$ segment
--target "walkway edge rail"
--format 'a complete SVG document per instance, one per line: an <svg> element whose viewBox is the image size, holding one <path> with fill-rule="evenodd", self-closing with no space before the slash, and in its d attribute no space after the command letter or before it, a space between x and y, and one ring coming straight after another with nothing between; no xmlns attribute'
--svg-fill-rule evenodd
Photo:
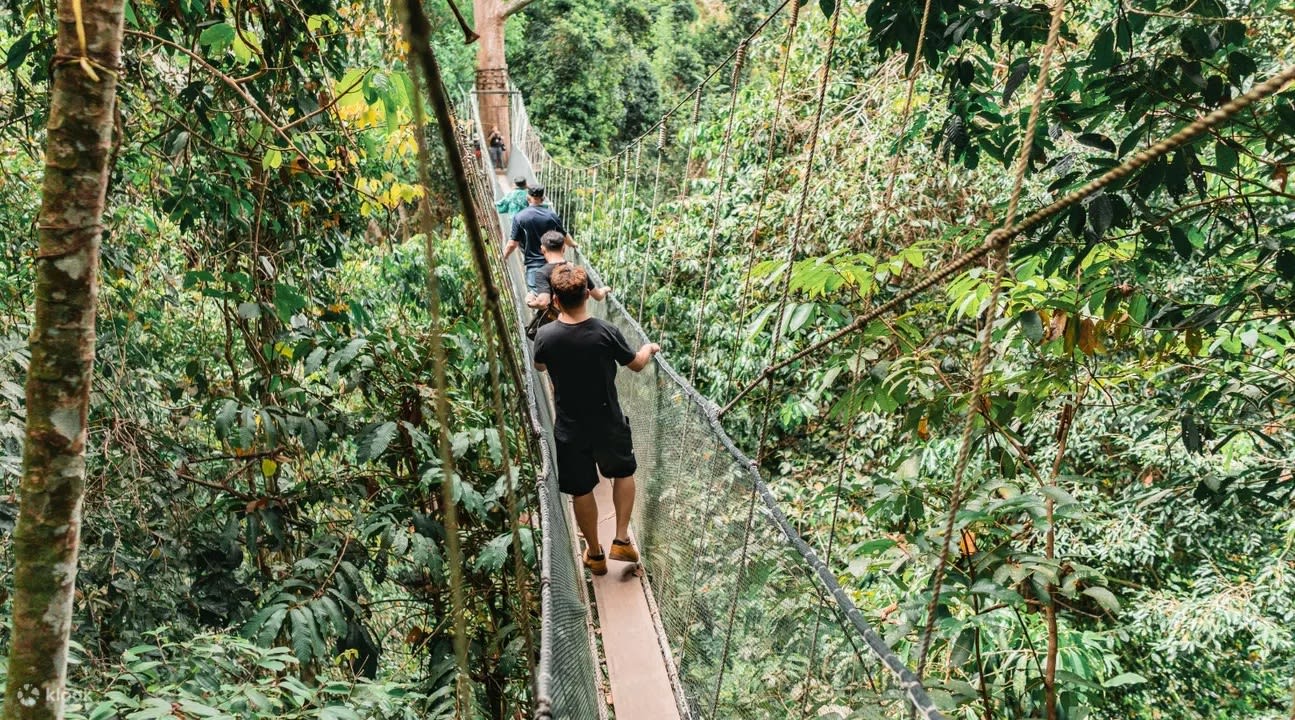
<svg viewBox="0 0 1295 720"><path fill-rule="evenodd" d="M567 518L561 514L562 503L552 482L556 468L549 443L545 439L545 428L540 404L545 396L541 389L538 373L534 366L531 345L523 330L525 320L507 262L502 261L491 264L500 274L500 286L507 295L517 323L510 333L516 342L522 365L520 372L529 432L539 455L539 465L534 472L540 541L535 544L539 562L540 634L538 657L533 658L533 720L551 720L564 717L563 710L555 701L554 650L557 638L555 623L554 562L557 553L564 553L574 559L573 549L564 543L556 544L554 530L558 525L567 526ZM488 156L482 153L473 166L472 200L485 217L493 218L494 230L506 236L502 217L496 213L492 201L500 194ZM460 93L457 119L471 123L470 136L475 136L481 144L485 135L477 109L475 91ZM587 688L599 718L606 720L607 714L597 682L597 670L595 666L595 684ZM594 651L593 628L586 626L591 659ZM465 145L459 147L465 159L472 157L472 150ZM526 175L534 175L528 167Z"/></svg>
<svg viewBox="0 0 1295 720"><path fill-rule="evenodd" d="M747 479L752 483L774 522L787 540L799 553L837 604L838 608L863 638L873 653L895 677L917 715L925 720L944 720L943 716L928 695L915 673L909 669L865 618L840 585L835 576L814 550L792 526L752 460L736 445L721 423L719 409L711 400L697 390L659 354L653 358L660 370L695 404L703 411L712 431L735 461L747 470ZM649 337L638 321L613 294L604 300L622 313L643 341L649 341ZM582 253L577 251L577 258L589 271L597 287L604 285L598 270L590 265Z"/></svg>

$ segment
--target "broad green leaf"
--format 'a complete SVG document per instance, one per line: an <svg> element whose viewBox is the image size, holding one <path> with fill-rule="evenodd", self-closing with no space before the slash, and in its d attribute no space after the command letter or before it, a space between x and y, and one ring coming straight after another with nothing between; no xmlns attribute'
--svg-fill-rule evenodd
<svg viewBox="0 0 1295 720"><path fill-rule="evenodd" d="M218 22L205 29L199 36L199 42L203 45L207 46L213 55L220 54L232 44L236 35L235 27L225 22Z"/></svg>
<svg viewBox="0 0 1295 720"><path fill-rule="evenodd" d="M1119 687L1128 685L1141 684L1148 682L1146 678L1136 673L1130 672L1124 672L1103 682L1101 687L1110 688Z"/></svg>
<svg viewBox="0 0 1295 720"><path fill-rule="evenodd" d="M283 154L279 149L272 147L265 152L262 161L262 168L272 170L280 168L283 161Z"/></svg>
<svg viewBox="0 0 1295 720"><path fill-rule="evenodd" d="M1096 600L1101 607L1109 612L1113 613L1119 611L1120 607L1118 600L1111 591L1103 587L1094 586L1083 589L1082 593Z"/></svg>
<svg viewBox="0 0 1295 720"><path fill-rule="evenodd" d="M377 459L387 448L396 435L398 425L394 422L389 421L370 425L362 431L357 441L357 463L364 463Z"/></svg>
<svg viewBox="0 0 1295 720"><path fill-rule="evenodd" d="M34 32L27 32L11 45L7 53L4 68L10 71L15 71L24 63L31 50L35 36Z"/></svg>

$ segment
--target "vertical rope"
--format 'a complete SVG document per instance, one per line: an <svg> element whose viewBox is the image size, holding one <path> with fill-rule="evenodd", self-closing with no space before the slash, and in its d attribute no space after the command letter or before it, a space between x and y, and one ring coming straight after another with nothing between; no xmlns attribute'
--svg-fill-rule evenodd
<svg viewBox="0 0 1295 720"><path fill-rule="evenodd" d="M630 176L630 165L631 153L628 147L624 154L624 165L620 198L620 206L615 243L615 257L609 268L605 266L604 271L614 284L618 283L617 276L622 267L629 230Z"/></svg>
<svg viewBox="0 0 1295 720"><path fill-rule="evenodd" d="M976 415L982 402L985 370L992 357L992 328L997 316L998 302L1009 265L1011 238L996 248L989 264L997 266L985 318L978 337L980 346L973 365L971 393L963 427L941 547L932 581L932 595L927 608L927 615L916 672L919 679L923 676L934 629L936 612L938 608L952 543L952 537L962 499L963 485L970 456ZM1013 225L1033 144L1045 89L1047 85L1052 57L1059 35L1065 8L1065 0L1056 0L1052 10L1049 34L1041 55L1039 76L1036 83L1030 112L1016 161L1013 189L1004 223L991 236L1003 234Z"/></svg>
<svg viewBox="0 0 1295 720"><path fill-rule="evenodd" d="M889 177L883 203L883 207L889 207L892 197L901 153L899 143L906 131L911 114L916 82L919 71L921 65L931 6L931 0L925 0L923 12L920 23L918 38L912 58L912 64L908 73L908 82L904 107L899 126L899 131L889 173Z"/></svg>
<svg viewBox="0 0 1295 720"><path fill-rule="evenodd" d="M702 102L706 83L703 81L694 92L694 103L691 115L691 132L687 133L687 143L683 158L684 163L679 194L680 199L686 198L690 191L691 157L696 140L700 132L700 119L702 108Z"/></svg>
<svg viewBox="0 0 1295 720"><path fill-rule="evenodd" d="M694 596L700 586L701 559L705 550L710 524L703 524L698 537L698 543L692 568L689 573L690 585L693 589ZM701 91L704 84L698 86L692 113L693 128L689 135L684 156L685 160L684 183L687 183L687 167L694 140L699 130L698 124L701 110ZM653 315L653 334L660 333L663 320L669 313L673 293L665 293L666 312ZM703 516L708 517L713 513L720 497L720 493L716 492L714 484L719 478L713 478L708 495L712 500L704 510ZM666 281L664 287L672 287L679 263L674 259L675 251L672 245L669 261ZM697 605L697 602L685 603L686 619L682 627L687 628L691 626ZM677 657L681 663L686 655L690 634L685 631ZM663 147L667 144L669 135L663 120L658 142ZM794 17L798 10L798 0L791 0L790 4ZM681 429L681 440L686 437L687 427L686 423ZM785 2L778 10L789 5ZM681 191L680 198L684 197L685 193Z"/></svg>
<svg viewBox="0 0 1295 720"><path fill-rule="evenodd" d="M770 191L770 180L777 142L777 131L785 96L785 88L790 58L794 43L799 16L800 2L792 1L776 95L775 105L770 124L765 165L763 169L758 203L751 236L751 250L748 255L742 288L739 299L737 318L741 321L746 315L751 276L757 254L756 248L760 238L764 211Z"/></svg>
<svg viewBox="0 0 1295 720"><path fill-rule="evenodd" d="M660 182L660 175L664 151L662 142L659 140L657 145L658 151L655 163L652 195L648 217L649 224L648 233L652 233L655 228L655 220ZM645 251L642 270L639 281L639 297L637 318L642 322L645 302L648 292L648 277L652 262ZM655 245L655 239L649 236L645 238L643 243L645 250ZM662 126L664 135L664 122Z"/></svg>
<svg viewBox="0 0 1295 720"><path fill-rule="evenodd" d="M621 243L621 267L616 268L621 277L622 284L627 287L632 274L624 259L628 255L632 261L631 247L640 252L644 253L642 259L646 261L645 244L635 242L631 236L635 233L637 226L639 204L638 199L638 191L643 143L638 141L635 148L633 176L630 192L627 199L631 207L625 218L625 231ZM628 286L626 296L628 299Z"/></svg>
<svg viewBox="0 0 1295 720"><path fill-rule="evenodd" d="M695 142L700 132L699 122L702 109L702 101L706 82L702 81L694 91L694 102L691 114L691 126L690 131L684 131L687 139L683 156L683 168L678 191L678 196L681 201L688 196L690 189L691 157ZM682 238L676 237L671 245L669 254L671 258L665 284L666 287L672 287L677 274L679 264L675 258ZM669 313L663 313L654 317L654 334L659 334L663 329L664 316Z"/></svg>
<svg viewBox="0 0 1295 720"><path fill-rule="evenodd" d="M587 241L582 238L581 243L587 250L589 257L593 258L598 247L599 239L602 235L604 214L600 214L598 205L599 193L599 169L596 165L590 172L590 194L588 214L590 218L591 233Z"/></svg>
<svg viewBox="0 0 1295 720"><path fill-rule="evenodd" d="M530 622L531 602L527 579L528 574L521 542L520 521L515 483L510 453L498 359L511 348L502 347L502 339L496 339L491 322L483 322L483 331L485 335L493 404L497 419L496 426L500 444L502 465L506 480L506 510L508 514L514 560L513 565L516 587L523 607L516 617L525 645L528 664L534 661L536 655ZM488 303L489 299L482 291L482 301Z"/></svg>
<svg viewBox="0 0 1295 720"><path fill-rule="evenodd" d="M423 187L423 201L419 205L427 264L428 305L432 328L429 344L433 360L433 385L436 391L435 410L438 432L437 441L441 466L442 509L446 540L447 564L451 589L451 609L454 632L453 643L456 665L455 688L455 717L460 718L469 716L472 703L467 662L468 651L465 595L463 585L463 559L458 530L457 506L453 497L453 479L455 475L455 463L452 451L448 400L447 357L443 341L445 326L441 311L435 249L432 240L434 225L427 199L431 197L432 185L429 172L431 158L423 128L427 126L423 104L422 81L431 86L437 81L437 72L426 73L412 72L410 77L414 92L413 111L419 160L419 177ZM407 38L412 39L414 20L411 13L406 19ZM430 55L430 48L423 48L411 41L411 46ZM466 204L470 200L465 197L461 200ZM465 214L471 211L465 204Z"/></svg>
<svg viewBox="0 0 1295 720"><path fill-rule="evenodd" d="M706 258L702 275L703 281L693 342L690 354L690 368L689 383L695 385L703 327L705 322L710 278L713 261L715 241L717 237L723 203L732 136L736 114L736 105L740 90L740 82L747 51L747 42L743 41L739 47L735 56L732 70L730 99L726 127L721 148L720 166L716 181L711 227L708 237Z"/></svg>
<svg viewBox="0 0 1295 720"><path fill-rule="evenodd" d="M835 536L847 461L847 453L849 446L849 441L853 435L853 429L848 423L841 433L841 441L838 450L838 462L837 475L824 563L827 568L831 569L835 543ZM822 604L816 606L815 616L802 699L800 718L804 720L807 716L809 705L808 699L812 683L815 678L814 666L817 656L818 642L822 611ZM852 373L852 384L857 385L860 379L860 368L864 343L860 342L856 348Z"/></svg>
<svg viewBox="0 0 1295 720"><path fill-rule="evenodd" d="M815 118L810 138L810 146L803 179L801 195L792 237L790 260L794 262L794 255L798 248L814 165L840 21L841 3L837 2L834 8L825 59L822 69ZM711 709L713 717L718 706L731 646L732 632L736 614L737 594L745 572L758 489L753 482L750 494L743 542L738 569L738 575L730 605L716 689ZM757 474L762 464L767 447L769 417L773 396L772 377L770 377L761 415L758 448L754 463ZM781 338L782 315L790 288L790 271L783 282L778 322L770 352L771 364L776 358Z"/></svg>

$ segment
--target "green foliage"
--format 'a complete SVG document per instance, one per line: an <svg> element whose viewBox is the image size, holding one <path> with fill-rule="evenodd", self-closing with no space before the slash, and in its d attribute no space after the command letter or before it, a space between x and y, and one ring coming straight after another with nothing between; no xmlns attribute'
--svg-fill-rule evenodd
<svg viewBox="0 0 1295 720"><path fill-rule="evenodd" d="M510 74L524 93L533 122L546 130L545 140L550 150L562 153L602 153L616 149L647 131L665 111L702 78L712 64L727 55L768 11L768 0L744 0L706 5L701 12L692 0L652 0L648 2L577 0L564 0L532 4L524 13L526 19L521 38L508 44Z"/></svg>
<svg viewBox="0 0 1295 720"><path fill-rule="evenodd" d="M1292 427L1290 336L1292 242L1286 169L1295 157L1288 129L1295 101L1289 89L1204 140L1173 152L1016 242L991 339L995 352L982 405L968 399L977 334L991 295L990 274L977 267L777 376L773 398L758 390L725 418L753 446L765 401L777 420L764 469L808 536L825 548L841 462L843 513L833 566L898 645L915 661L943 535L964 416L973 412L970 459L931 651L927 684L963 717L1042 717L1044 710L1043 668L1049 633L1044 611L1056 604L1059 717L1284 717L1295 653L1283 628L1292 611L1288 583ZM768 364L776 330L783 356L829 335L982 239L1002 218L1048 26L1048 7L934 0L910 121L899 126L923 3L847 2L804 216L799 209L816 84L828 23L811 3L791 54L786 110L772 118L782 47L776 31L756 43L736 109L728 175L717 178L728 119L710 93L698 128L673 126L655 209L640 191L658 159L645 144L638 176L604 164L584 238L597 263L676 364L692 368L703 391L721 405ZM1030 151L1021 213L1048 204L1280 68L1292 35L1269 4L1166 6L1137 3L1070 10ZM754 678L780 669L756 664L735 672ZM778 324L784 282L790 292Z"/></svg>
<svg viewBox="0 0 1295 720"><path fill-rule="evenodd" d="M119 99L122 119L105 220L96 368L74 639L85 649L70 686L99 703L81 707L82 717L161 717L175 710L189 717L440 717L453 679L441 482L454 482L466 574L475 715L501 717L529 705L530 673L525 623L532 612L512 575L502 449L508 442L513 460L526 457L519 437L496 429L475 279L439 163L429 201L439 223L435 242L449 356L456 475L443 479L437 457L425 244L412 228L418 202L408 75L397 54L398 30L383 3L221 6L134 3L127 19L127 77ZM0 228L10 240L0 261L0 499L0 535L9 533L19 461L34 230L54 18L32 11L0 20L0 97ZM461 37L439 49L449 79L471 77ZM527 568L535 566L534 538L522 532ZM444 6L434 11L437 27L454 31ZM529 474L514 465L513 484Z"/></svg>
<svg viewBox="0 0 1295 720"><path fill-rule="evenodd" d="M167 640L164 633L155 633L150 641L127 649L95 677L94 684L70 691L67 712L68 720L93 720L195 717L230 720L260 718L317 718L321 720L415 719L425 715L412 709L434 699L423 695L404 683L358 681L333 668L308 683L298 678L298 659L285 647L266 648L234 636L201 634L184 641Z"/></svg>

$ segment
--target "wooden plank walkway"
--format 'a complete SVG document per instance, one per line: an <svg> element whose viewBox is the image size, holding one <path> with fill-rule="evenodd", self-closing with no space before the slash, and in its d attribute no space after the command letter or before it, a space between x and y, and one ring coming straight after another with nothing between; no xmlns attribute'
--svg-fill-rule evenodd
<svg viewBox="0 0 1295 720"><path fill-rule="evenodd" d="M584 573L592 579L597 613L596 629L602 640L602 650L609 687L607 703L614 709L616 720L681 720L657 625L648 602L649 587L640 577L642 570L638 565L608 560L609 572L600 578ZM610 480L603 479L594 492L599 509L599 537L606 551L615 535L615 516ZM514 189L511 176L529 176L529 166L514 168L514 164L522 165L525 159L510 157L510 173L495 173L497 186L504 195ZM547 401L552 404L551 386L545 381L544 388ZM577 548L576 566L584 570ZM505 222L504 229L507 238L510 229ZM568 514L573 526L575 516Z"/></svg>
<svg viewBox="0 0 1295 720"><path fill-rule="evenodd" d="M609 572L601 577L591 575L598 612L597 625L600 633L611 691L610 704L614 707L616 720L678 720L679 714L654 620L646 596L648 589L641 580L642 569L637 565L608 559ZM604 478L595 490L599 511L599 537L606 552L615 534L615 514L612 501L612 482Z"/></svg>

